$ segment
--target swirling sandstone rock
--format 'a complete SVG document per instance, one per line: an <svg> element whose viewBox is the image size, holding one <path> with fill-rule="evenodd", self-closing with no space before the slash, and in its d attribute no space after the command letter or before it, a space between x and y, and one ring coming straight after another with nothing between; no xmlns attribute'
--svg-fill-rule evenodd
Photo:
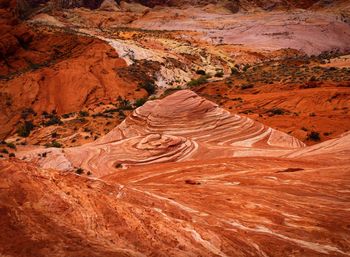
<svg viewBox="0 0 350 257"><path fill-rule="evenodd" d="M38 163L46 163L46 167L67 170L77 167L81 167L92 172L97 176L102 176L112 173L117 169L134 165L191 160L203 160L209 158L218 158L238 156L281 156L304 146L302 142L286 134L265 126L248 118L236 115L232 115L226 110L188 90L181 90L161 100L149 101L143 106L137 109L125 120L107 135L91 144L85 145L80 147L64 149L61 153L49 154L46 160ZM28 160L37 159L37 152L22 153ZM54 164L57 159L57 168Z"/></svg>

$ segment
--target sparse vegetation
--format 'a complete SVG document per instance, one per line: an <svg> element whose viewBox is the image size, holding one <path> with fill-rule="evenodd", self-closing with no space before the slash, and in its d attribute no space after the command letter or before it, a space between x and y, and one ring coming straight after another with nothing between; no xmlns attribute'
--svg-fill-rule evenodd
<svg viewBox="0 0 350 257"><path fill-rule="evenodd" d="M286 111L284 109L280 108L273 108L273 109L266 111L271 115L281 115L285 114Z"/></svg>
<svg viewBox="0 0 350 257"><path fill-rule="evenodd" d="M62 143L61 145L60 143L56 141L52 141L51 143L47 143L46 142L45 147L50 148L48 147L61 148L62 147Z"/></svg>
<svg viewBox="0 0 350 257"><path fill-rule="evenodd" d="M206 75L206 72L204 70L198 70L197 69L196 74L200 75L204 75L202 76Z"/></svg>
<svg viewBox="0 0 350 257"><path fill-rule="evenodd" d="M5 144L8 145L6 146L12 149L16 149L16 145L14 143L10 142Z"/></svg>
<svg viewBox="0 0 350 257"><path fill-rule="evenodd" d="M242 70L245 72L252 66L250 64L246 64L243 68Z"/></svg>
<svg viewBox="0 0 350 257"><path fill-rule="evenodd" d="M9 153L7 149L2 149L1 152L5 154L8 154Z"/></svg>
<svg viewBox="0 0 350 257"><path fill-rule="evenodd" d="M32 108L26 108L22 111L21 116L21 118L25 120L26 119L27 119L29 115L37 116L35 115L37 115Z"/></svg>
<svg viewBox="0 0 350 257"><path fill-rule="evenodd" d="M139 107L144 105L147 101L147 98L138 98L140 99L136 99L134 105L136 106L134 107Z"/></svg>
<svg viewBox="0 0 350 257"><path fill-rule="evenodd" d="M34 129L34 126L32 122L30 121L25 121L24 124L17 128L17 134L22 137L28 137L33 129Z"/></svg>
<svg viewBox="0 0 350 257"><path fill-rule="evenodd" d="M232 67L231 70L231 75L238 75L240 73L238 69L236 67Z"/></svg>
<svg viewBox="0 0 350 257"><path fill-rule="evenodd" d="M243 90L252 88L255 86L252 84L243 84L243 86L242 84L240 88Z"/></svg>
<svg viewBox="0 0 350 257"><path fill-rule="evenodd" d="M207 78L209 77L206 76L202 76L197 79L194 79L187 83L187 86L192 87L198 86L204 84L208 82Z"/></svg>
<svg viewBox="0 0 350 257"><path fill-rule="evenodd" d="M63 123L57 115L51 115L50 119L46 122L43 124L46 126L58 125L62 125Z"/></svg>
<svg viewBox="0 0 350 257"><path fill-rule="evenodd" d="M312 131L312 132L308 134L307 139L313 141L317 142L321 140L319 132Z"/></svg>
<svg viewBox="0 0 350 257"><path fill-rule="evenodd" d="M149 95L151 95L155 93L156 91L156 86L154 82L155 81L148 80L144 82L139 85L141 89L142 88L145 89Z"/></svg>
<svg viewBox="0 0 350 257"><path fill-rule="evenodd" d="M89 115L90 114L86 111L80 111L79 114L80 117L88 117Z"/></svg>
<svg viewBox="0 0 350 257"><path fill-rule="evenodd" d="M166 96L170 94L175 91L181 90L183 89L179 86L175 87L177 88L168 88L164 91L163 96Z"/></svg>
<svg viewBox="0 0 350 257"><path fill-rule="evenodd" d="M81 168L77 168L75 171L76 174L80 175L84 173L84 170Z"/></svg>
<svg viewBox="0 0 350 257"><path fill-rule="evenodd" d="M122 97L118 97L119 106L119 110L131 110L133 109L131 104L129 100L121 98Z"/></svg>

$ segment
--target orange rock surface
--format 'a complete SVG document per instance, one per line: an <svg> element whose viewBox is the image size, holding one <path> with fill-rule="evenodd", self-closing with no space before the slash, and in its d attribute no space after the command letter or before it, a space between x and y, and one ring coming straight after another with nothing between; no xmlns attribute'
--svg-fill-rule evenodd
<svg viewBox="0 0 350 257"><path fill-rule="evenodd" d="M209 102L188 91L180 91L160 101L151 102L139 109L120 126L96 143L72 149L46 149L46 156L26 162L15 160L0 160L0 177L1 219L0 252L6 256L86 256L190 256L279 256L283 255L306 256L346 256L350 255L349 210L350 134L310 147L304 147L302 143L283 133L269 129L246 118L231 115ZM37 164L43 167L64 168L69 158L76 162L80 161L86 169L93 170L100 178L80 176L69 172L38 168ZM196 139L199 146L188 160L170 159L189 142L194 144ZM115 169L107 164L120 159L121 155L128 156L128 162L137 162L138 166L131 166L127 169ZM227 151L235 152L243 146L247 157L228 157ZM31 151L35 156L44 150ZM162 127L160 121L167 122L167 126ZM206 144L207 154L201 152ZM272 149L274 157L267 157ZM207 127L203 120L213 124ZM153 162L151 158L160 158L164 158ZM223 148L225 142L229 142L227 148ZM164 155L165 148L169 156ZM256 153L259 148L264 151Z"/></svg>
<svg viewBox="0 0 350 257"><path fill-rule="evenodd" d="M25 51L24 55L32 55L34 51L44 51L48 47L48 52L52 51L52 56L45 55L43 60L41 54L35 54L32 58L33 62L45 66L37 70L29 70L8 81L0 81L1 93L0 125L1 123L0 136L10 133L16 125L23 110L29 106L36 112L40 114L44 111L51 112L53 110L60 114L79 111L84 107L103 101L113 101L120 96L124 98L139 98L145 95L145 91L134 92L138 85L136 81L132 81L119 76L114 69L119 68L126 67L125 61L120 58L111 47L101 41L82 37L49 34L46 39L35 43L34 47L39 50ZM17 53L16 58L21 55Z"/></svg>
<svg viewBox="0 0 350 257"><path fill-rule="evenodd" d="M105 136L90 144L75 148L39 150L19 153L18 157L36 161L44 167L65 170L71 170L75 167L81 167L98 176L102 176L113 172L119 168L131 165L143 165L153 163L219 158L235 156L279 156L304 146L302 142L288 135L265 126L248 118L231 114L188 90L181 90L161 100L150 101L138 109L118 126ZM38 157L42 152L50 152L47 158Z"/></svg>

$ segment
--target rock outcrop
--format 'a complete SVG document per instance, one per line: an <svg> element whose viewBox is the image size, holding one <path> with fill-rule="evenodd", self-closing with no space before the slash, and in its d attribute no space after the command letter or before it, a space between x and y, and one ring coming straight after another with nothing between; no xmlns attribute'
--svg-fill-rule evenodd
<svg viewBox="0 0 350 257"><path fill-rule="evenodd" d="M2 232L0 236L0 253L5 256L19 257L24 256L154 256L281 256L285 255L302 256L350 256L350 237L348 232L350 167L349 158L350 145L348 137L319 145L318 150L323 156L308 156L308 148L298 150L297 158L255 157L213 159L205 158L188 162L158 163L113 171L109 176L98 179L49 169L40 169L36 165L17 160L0 160L0 221ZM179 138L151 135L130 144L136 149L153 149L177 147L182 144ZM95 166L105 161L106 156L115 154L106 148L95 160L90 159L91 150L81 155L80 159L89 159L90 165ZM129 152L135 159L139 152ZM47 159L53 152L48 148Z"/></svg>
<svg viewBox="0 0 350 257"><path fill-rule="evenodd" d="M211 102L200 97L191 91L187 90L181 90L161 100L149 101L143 106L135 110L133 114L108 134L93 143L75 148L69 148L62 150L56 150L44 160L38 158L38 154L47 151L40 149L33 151L20 153L20 157L30 160L35 160L49 168L65 170L71 170L75 167L81 167L99 176L110 174L123 167L148 164L189 160L199 160L237 156L280 156L304 146L302 142L286 134L265 126L248 118L236 115L232 115Z"/></svg>

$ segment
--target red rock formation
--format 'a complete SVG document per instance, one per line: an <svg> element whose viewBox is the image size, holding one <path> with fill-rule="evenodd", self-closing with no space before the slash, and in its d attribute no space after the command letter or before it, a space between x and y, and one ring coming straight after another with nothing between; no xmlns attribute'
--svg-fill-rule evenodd
<svg viewBox="0 0 350 257"><path fill-rule="evenodd" d="M350 165L348 157L350 153L348 136L335 142L327 142L319 146L312 156L307 156L308 149L299 150L298 158L247 157L243 158L205 159L197 161L147 165L135 167L126 171L120 170L109 176L98 179L79 176L71 173L39 169L35 165L16 160L0 160L0 222L2 230L0 237L0 254L7 256L146 256L154 255L179 256L200 256L348 256L350 252L349 219L349 189Z"/></svg>
<svg viewBox="0 0 350 257"><path fill-rule="evenodd" d="M28 160L36 160L44 167L65 170L71 170L75 167L81 167L99 176L109 174L122 167L145 164L191 160L201 160L237 156L280 156L304 146L302 142L288 135L265 126L248 118L231 114L188 90L181 90L161 100L150 101L138 109L121 124L105 136L93 143L76 148L68 148L64 150L53 150L47 159L38 158L38 154L46 150L40 150L20 153L19 156Z"/></svg>

